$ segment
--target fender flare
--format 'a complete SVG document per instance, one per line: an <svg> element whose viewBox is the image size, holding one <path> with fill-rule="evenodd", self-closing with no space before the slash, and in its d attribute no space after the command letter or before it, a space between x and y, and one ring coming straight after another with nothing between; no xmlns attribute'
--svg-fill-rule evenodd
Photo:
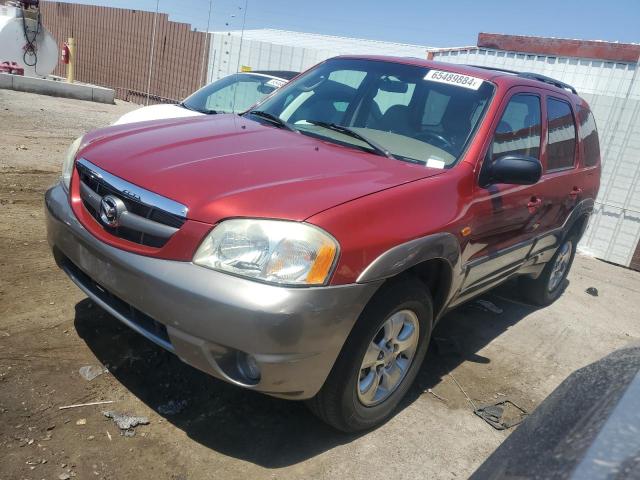
<svg viewBox="0 0 640 480"><path fill-rule="evenodd" d="M587 220L582 226L581 230L579 233L579 238L582 236L588 224L588 220L594 210L595 202L592 198L588 198L579 202L574 208L566 222L563 228L563 238L571 232L577 221L586 216Z"/></svg>
<svg viewBox="0 0 640 480"><path fill-rule="evenodd" d="M382 253L365 268L357 278L356 283L366 283L389 278L397 275L414 266L429 260L440 259L446 260L452 269L454 284L456 275L460 275L460 246L458 240L452 233L442 232L418 238L396 246Z"/></svg>

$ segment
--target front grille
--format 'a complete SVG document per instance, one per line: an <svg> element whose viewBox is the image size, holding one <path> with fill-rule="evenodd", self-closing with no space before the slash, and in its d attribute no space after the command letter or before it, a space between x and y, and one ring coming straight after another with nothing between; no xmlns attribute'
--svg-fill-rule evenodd
<svg viewBox="0 0 640 480"><path fill-rule="evenodd" d="M166 326L158 322L148 315L139 310L110 292L96 282L79 268L64 255L59 255L62 257L60 261L63 268L76 282L82 285L90 294L103 302L118 313L120 315L143 331L148 337L165 348L172 349Z"/></svg>
<svg viewBox="0 0 640 480"><path fill-rule="evenodd" d="M163 247L171 237L185 222L187 209L182 205L174 201L140 188L108 173L84 159L79 159L76 164L80 180L80 191L83 204L86 209L109 234L135 243L157 248ZM120 213L117 225L111 226L105 223L101 217L100 207L102 199L106 196L114 197L122 202L124 214Z"/></svg>

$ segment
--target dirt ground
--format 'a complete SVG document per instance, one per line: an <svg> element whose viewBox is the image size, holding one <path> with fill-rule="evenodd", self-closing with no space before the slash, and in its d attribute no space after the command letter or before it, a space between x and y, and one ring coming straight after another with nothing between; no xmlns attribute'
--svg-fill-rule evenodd
<svg viewBox="0 0 640 480"><path fill-rule="evenodd" d="M302 404L274 399L227 385L191 368L123 326L91 303L55 266L46 243L43 214L43 192L57 180L62 154L73 138L89 129L104 126L135 106L123 103L113 106L0 90L0 397L0 480L16 479L101 478L107 479L314 478L426 478L441 479L466 478L510 433L496 431L474 414L470 403L483 404L507 397L531 412L570 372L640 338L640 273L578 255L565 294L551 307L537 310L517 300L517 291L511 284L483 297L503 311L494 314L471 302L448 315L435 330L435 340L414 388L398 413L384 426L363 435L346 435L335 432L314 418ZM101 413L106 409L149 417L150 424L136 427L134 437L122 436L115 424ZM78 373L81 366L105 366L109 371L88 382ZM59 410L60 406L99 401L114 401L110 404ZM598 298L584 292L589 286L598 288Z"/></svg>

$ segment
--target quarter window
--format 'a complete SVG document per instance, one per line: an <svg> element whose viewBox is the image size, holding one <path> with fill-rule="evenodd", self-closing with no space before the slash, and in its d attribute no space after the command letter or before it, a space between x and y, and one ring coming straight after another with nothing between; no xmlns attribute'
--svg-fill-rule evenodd
<svg viewBox="0 0 640 480"><path fill-rule="evenodd" d="M557 170L572 167L574 163L576 143L576 128L570 105L564 101L552 98L547 98L548 145L547 152L547 171Z"/></svg>
<svg viewBox="0 0 640 480"><path fill-rule="evenodd" d="M541 110L539 97L531 94L516 94L510 100L496 129L492 145L492 160L508 155L521 155L538 158L540 153L541 127Z"/></svg>
<svg viewBox="0 0 640 480"><path fill-rule="evenodd" d="M588 167L597 165L600 158L600 150L598 133L594 117L591 111L587 108L579 107L578 113L578 117L580 125L580 138L582 142L584 151L584 165Z"/></svg>

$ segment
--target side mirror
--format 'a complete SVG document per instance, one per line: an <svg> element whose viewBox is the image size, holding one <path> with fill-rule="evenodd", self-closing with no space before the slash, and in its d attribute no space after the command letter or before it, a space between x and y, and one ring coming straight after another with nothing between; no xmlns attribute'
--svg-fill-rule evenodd
<svg viewBox="0 0 640 480"><path fill-rule="evenodd" d="M488 174L488 184L497 183L524 185L531 185L536 183L540 180L542 173L542 166L539 160L532 157L521 155L506 155L497 159L491 164Z"/></svg>

